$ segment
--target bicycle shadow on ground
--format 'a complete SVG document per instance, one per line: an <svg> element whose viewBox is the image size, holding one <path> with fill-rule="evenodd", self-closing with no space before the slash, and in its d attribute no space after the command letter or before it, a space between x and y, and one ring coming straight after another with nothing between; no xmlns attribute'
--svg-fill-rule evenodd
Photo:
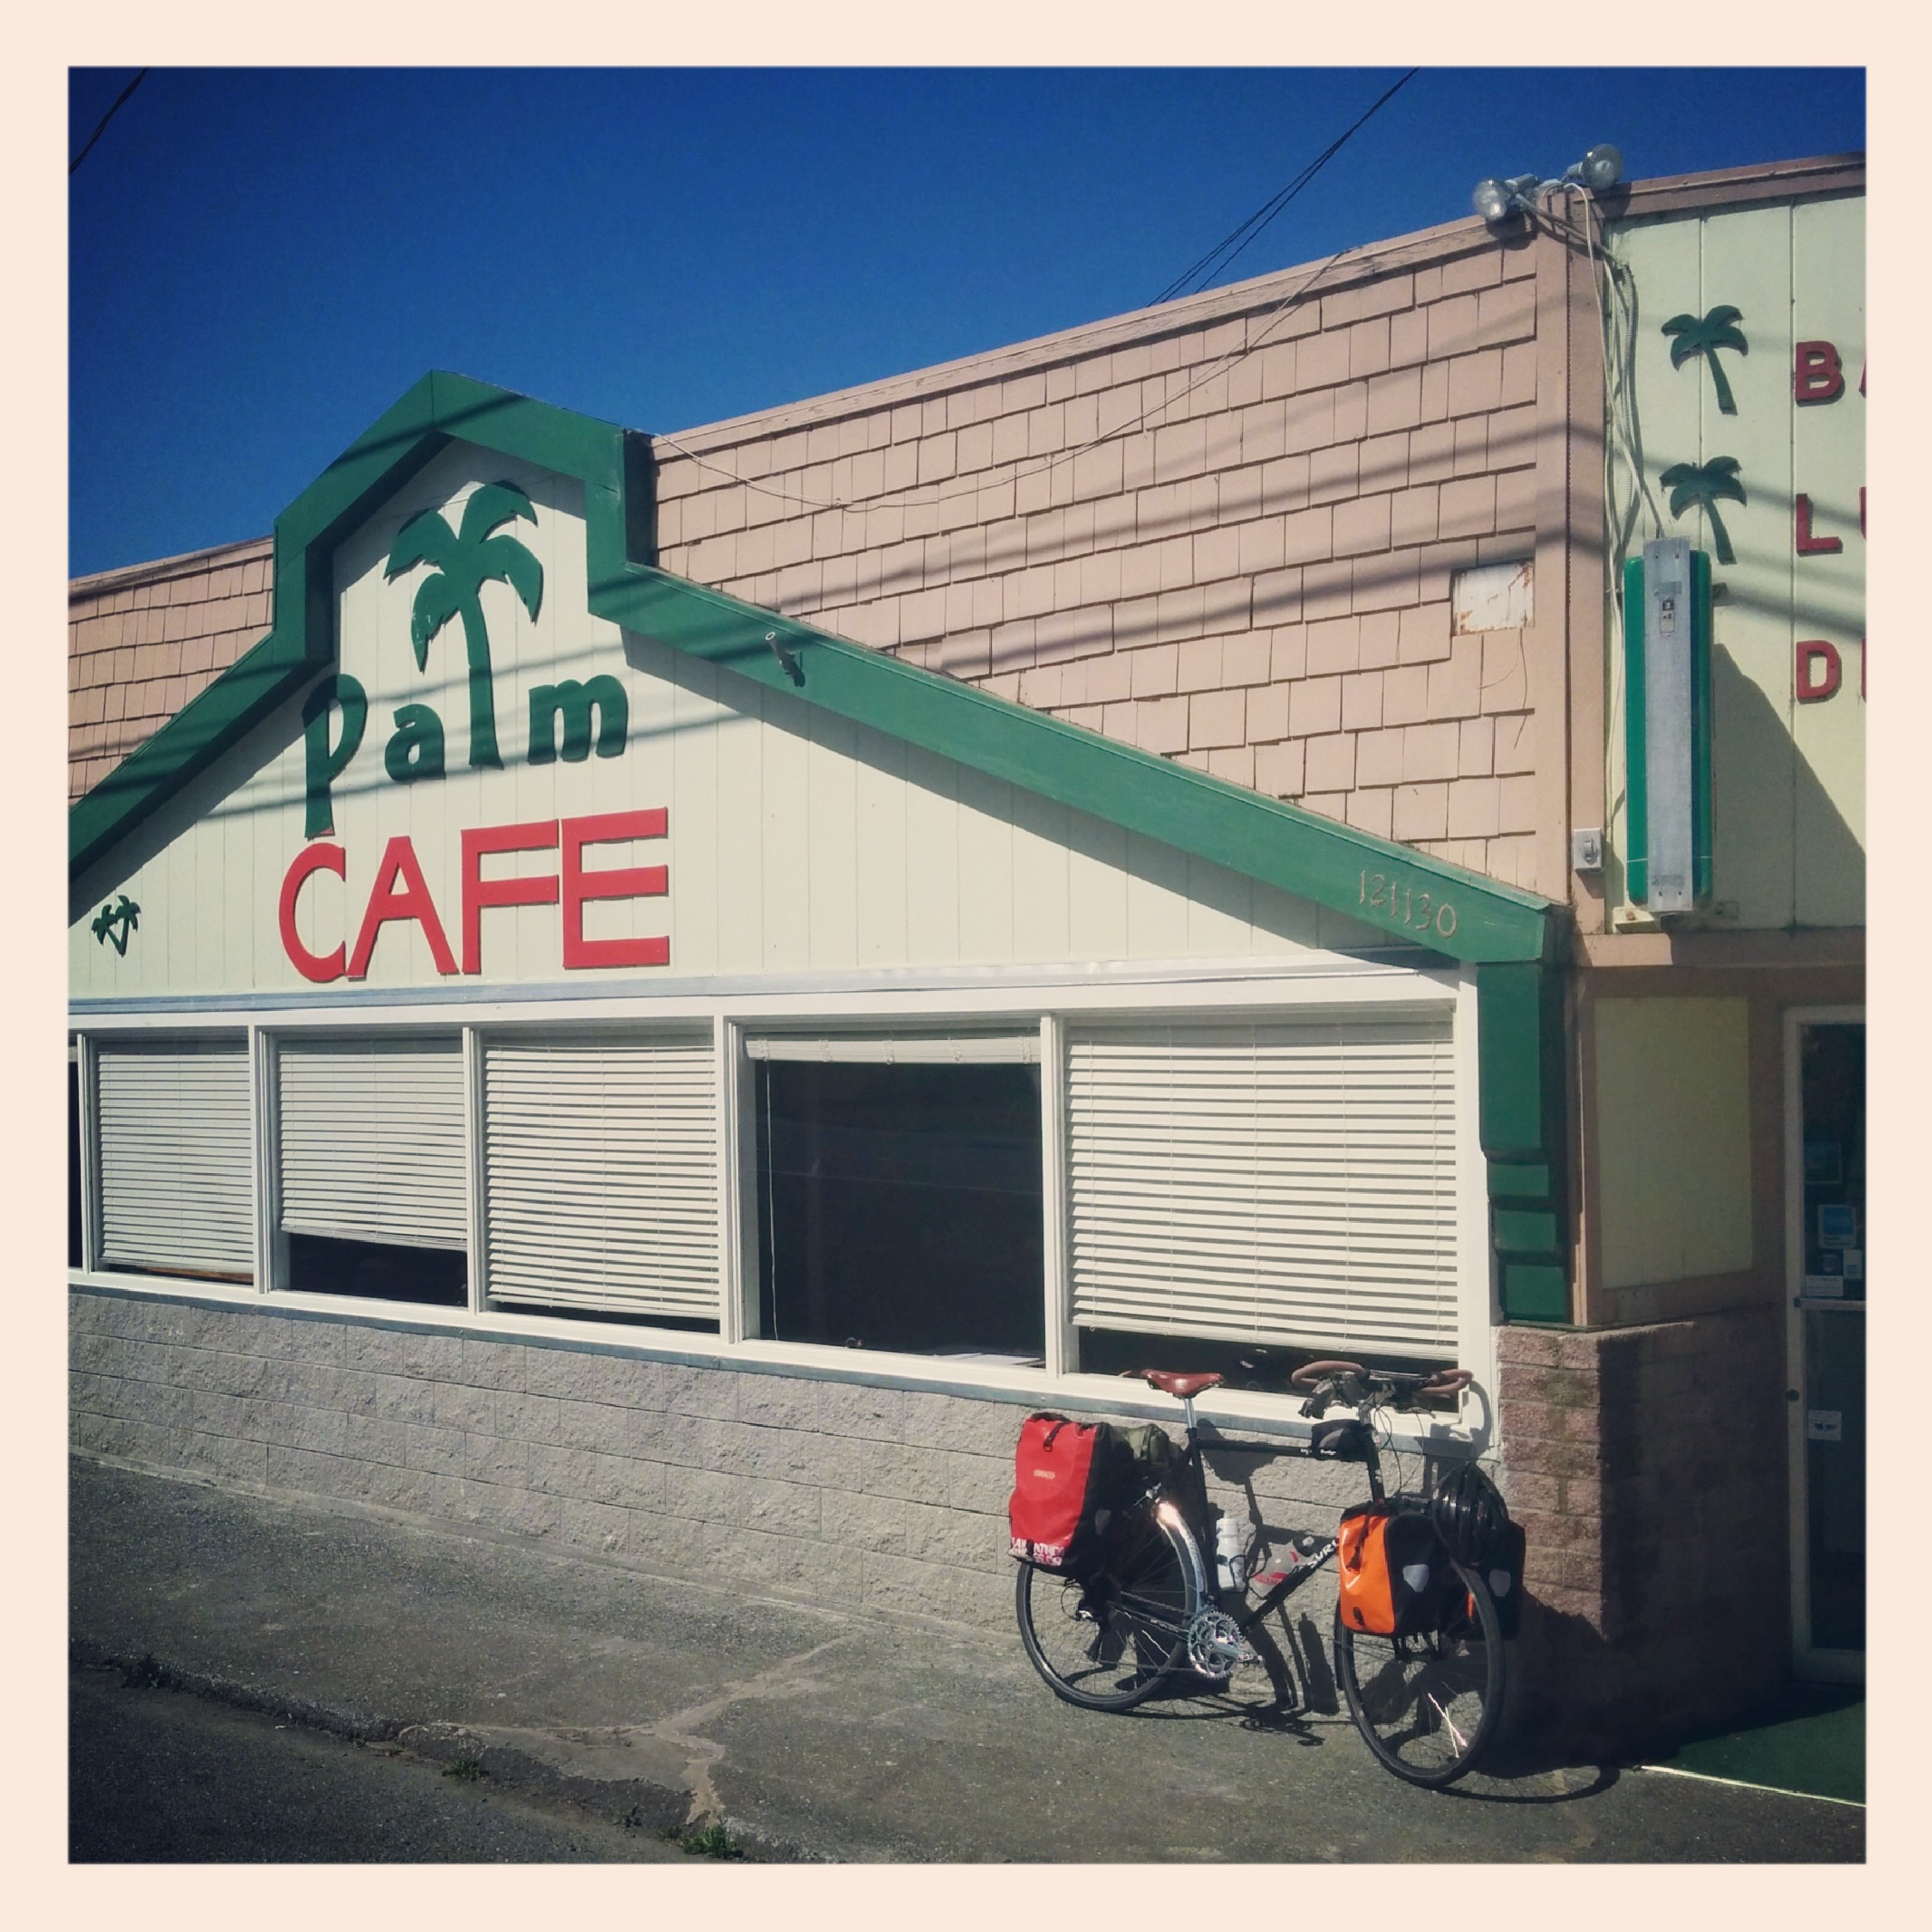
<svg viewBox="0 0 1932 1932"><path fill-rule="evenodd" d="M1319 1748L1330 1741L1330 1733L1355 1735L1314 1618L1281 1617L1281 1643L1267 1625L1256 1625L1249 1633L1259 1659L1223 1688L1182 1674L1128 1715L1152 1722L1232 1725L1242 1730L1287 1737L1302 1746ZM1524 1806L1567 1803L1605 1794L1621 1779L1620 1766L1558 1752L1544 1741L1512 1733L1514 1713L1506 1706L1503 1731L1490 1745L1480 1765L1442 1794L1473 1802Z"/></svg>
<svg viewBox="0 0 1932 1932"><path fill-rule="evenodd" d="M1603 1794L1618 1784L1623 1770L1617 1764L1581 1762L1506 1737L1493 1742L1478 1767L1439 1794L1486 1805L1544 1806L1572 1802ZM1356 1735L1346 1712L1324 1712L1303 1703L1285 1703L1266 1696L1246 1697L1238 1690L1219 1690L1199 1684L1162 1691L1126 1715L1151 1722L1232 1725L1243 1730L1287 1737L1299 1746L1316 1748Z"/></svg>

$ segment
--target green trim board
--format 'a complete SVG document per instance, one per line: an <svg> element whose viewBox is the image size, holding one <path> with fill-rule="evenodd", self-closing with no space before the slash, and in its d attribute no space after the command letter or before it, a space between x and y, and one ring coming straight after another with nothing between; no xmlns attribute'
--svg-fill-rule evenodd
<svg viewBox="0 0 1932 1932"><path fill-rule="evenodd" d="M652 525L647 446L633 432L463 377L437 371L421 379L277 519L272 631L74 807L70 816L70 872L77 875L280 703L334 661L331 560L336 543L451 440L520 458L581 480L585 490L591 614L995 777L1108 820L1461 962L1539 961L1553 951L1557 908L1537 896L1066 723L663 572L633 554Z"/></svg>
<svg viewBox="0 0 1932 1932"><path fill-rule="evenodd" d="M1479 1095L1478 1135L1488 1165L1491 1250L1495 1258L1501 1309L1510 1321L1563 1323L1570 1320L1564 1193L1566 1111L1563 988L1557 969L1544 962L1501 962L1477 966Z"/></svg>

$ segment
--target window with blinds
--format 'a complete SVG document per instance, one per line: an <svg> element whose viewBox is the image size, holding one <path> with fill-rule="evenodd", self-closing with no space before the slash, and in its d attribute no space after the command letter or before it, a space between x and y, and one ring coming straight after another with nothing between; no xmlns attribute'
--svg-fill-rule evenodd
<svg viewBox="0 0 1932 1932"><path fill-rule="evenodd" d="M468 1248L462 1057L458 1036L411 1036L284 1039L278 1048L280 1228L286 1234L382 1245L462 1250Z"/></svg>
<svg viewBox="0 0 1932 1932"><path fill-rule="evenodd" d="M718 1086L709 1031L671 1036L621 1034L487 1040L483 1049L486 1287L495 1301L619 1312L715 1329L720 1311Z"/></svg>
<svg viewBox="0 0 1932 1932"><path fill-rule="evenodd" d="M254 1271L249 1059L245 1039L102 1042L97 1049L95 1081L99 1159L99 1261L102 1266L252 1281Z"/></svg>
<svg viewBox="0 0 1932 1932"><path fill-rule="evenodd" d="M1082 1328L1452 1359L1458 1339L1456 1109L1451 1016L1213 1022L1069 1029L1067 1049L1070 1264L1073 1319Z"/></svg>

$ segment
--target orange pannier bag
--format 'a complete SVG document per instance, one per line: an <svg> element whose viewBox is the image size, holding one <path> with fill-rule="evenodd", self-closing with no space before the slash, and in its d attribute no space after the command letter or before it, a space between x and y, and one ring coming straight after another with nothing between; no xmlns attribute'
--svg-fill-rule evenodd
<svg viewBox="0 0 1932 1932"><path fill-rule="evenodd" d="M1447 1553L1426 1515L1401 1509L1385 1501L1356 1506L1343 1513L1337 1538L1338 1616L1348 1629L1379 1635L1405 1635L1434 1626L1444 1607L1444 1580L1454 1580Z"/></svg>

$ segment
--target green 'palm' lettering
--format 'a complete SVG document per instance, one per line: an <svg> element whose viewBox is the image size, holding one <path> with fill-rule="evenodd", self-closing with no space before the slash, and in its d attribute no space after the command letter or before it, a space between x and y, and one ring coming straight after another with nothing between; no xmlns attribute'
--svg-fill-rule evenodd
<svg viewBox="0 0 1932 1932"><path fill-rule="evenodd" d="M495 732L492 677L486 624L479 596L483 583L503 580L515 590L534 621L541 606L544 577L539 560L514 536L492 534L511 519L537 520L528 496L514 484L500 482L479 486L468 499L457 534L435 511L424 511L410 519L400 531L385 568L387 581L422 563L434 566L418 588L413 609L411 636L419 669L425 668L428 643L453 616L462 619L468 668L469 766L501 767Z"/></svg>
<svg viewBox="0 0 1932 1932"><path fill-rule="evenodd" d="M1718 561L1729 566L1736 561L1725 526L1717 513L1716 502L1720 498L1743 504L1746 502L1746 492L1738 477L1739 460L1729 456L1717 456L1699 467L1680 462L1664 471L1659 481L1672 492L1669 501L1671 515L1680 517L1687 506L1694 504L1704 510L1712 525Z"/></svg>
<svg viewBox="0 0 1932 1932"><path fill-rule="evenodd" d="M1733 350L1741 355L1749 353L1746 339L1734 324L1741 319L1741 311L1730 304L1712 308L1700 321L1685 312L1661 324L1661 333L1673 339L1671 356L1673 369L1694 356L1701 355L1712 373L1719 411L1729 414L1737 413L1734 399L1717 351L1723 349Z"/></svg>

